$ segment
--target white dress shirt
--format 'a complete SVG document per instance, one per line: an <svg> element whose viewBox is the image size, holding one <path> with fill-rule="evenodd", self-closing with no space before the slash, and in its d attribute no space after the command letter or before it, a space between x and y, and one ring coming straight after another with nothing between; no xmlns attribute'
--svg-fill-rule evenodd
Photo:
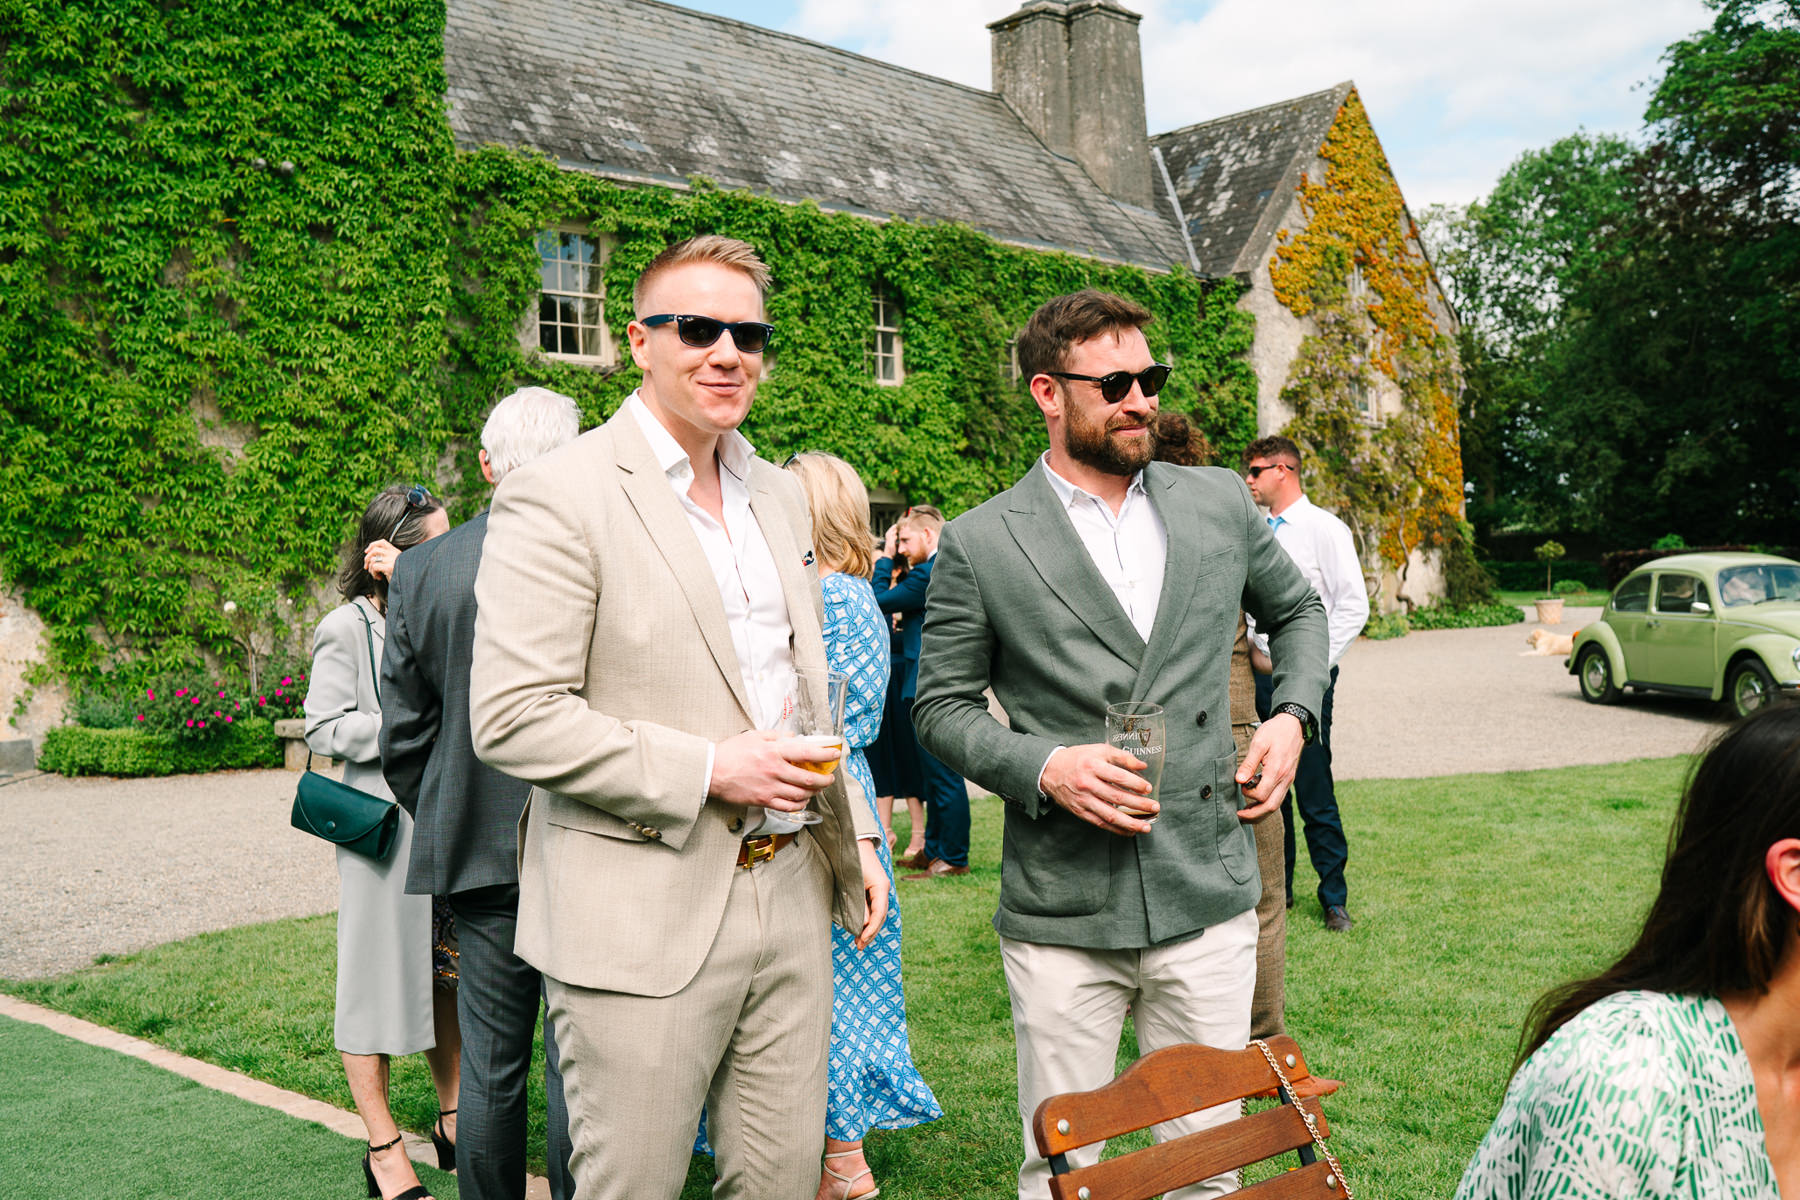
<svg viewBox="0 0 1800 1200"><path fill-rule="evenodd" d="M1142 638L1148 643L1157 613L1167 561L1167 529L1144 488L1142 470L1133 476L1117 515L1105 501L1069 482L1050 468L1047 452L1040 461L1049 483L1065 509L1089 557ZM1039 790L1042 795L1043 772L1059 746L1048 754L1039 773Z"/></svg>
<svg viewBox="0 0 1800 1200"><path fill-rule="evenodd" d="M751 509L747 480L754 447L735 429L718 442L723 525L690 497L696 474L685 451L634 391L626 402L679 501L708 561L721 597L754 722L761 729L777 729L797 685L792 653L793 634L784 592L774 558ZM746 816L746 836L798 831L801 826L767 809L759 824L754 811ZM713 756L709 749L707 774L709 791Z"/></svg>
<svg viewBox="0 0 1800 1200"><path fill-rule="evenodd" d="M1277 541L1320 596L1327 614L1329 634L1329 665L1334 666L1368 621L1369 609L1368 592L1352 534L1344 522L1331 513L1312 504L1303 494L1279 514L1268 517ZM1258 649L1267 656L1269 650L1267 635L1256 633L1254 618L1245 614L1250 633Z"/></svg>
<svg viewBox="0 0 1800 1200"><path fill-rule="evenodd" d="M1041 460L1047 479L1066 511L1090 558L1141 636L1147 643L1157 614L1167 559L1167 530L1159 514L1148 498L1141 471L1133 476L1117 515L1105 501L1067 481L1050 468L1047 453Z"/></svg>

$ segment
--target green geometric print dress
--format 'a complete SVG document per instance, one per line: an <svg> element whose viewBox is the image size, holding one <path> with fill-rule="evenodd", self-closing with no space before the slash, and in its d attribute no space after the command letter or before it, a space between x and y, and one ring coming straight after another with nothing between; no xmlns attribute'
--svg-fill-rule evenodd
<svg viewBox="0 0 1800 1200"><path fill-rule="evenodd" d="M1717 998L1635 991L1609 995L1578 1014L1528 1059L1512 1080L1498 1116L1464 1175L1456 1200L1687 1198L1694 1200L1778 1200L1778 1193L1757 1105L1752 1070L1726 1009Z"/></svg>

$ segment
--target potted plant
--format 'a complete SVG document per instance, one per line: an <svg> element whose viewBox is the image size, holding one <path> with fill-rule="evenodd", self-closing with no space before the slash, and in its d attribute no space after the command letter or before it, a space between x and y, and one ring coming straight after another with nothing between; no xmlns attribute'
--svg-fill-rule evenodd
<svg viewBox="0 0 1800 1200"><path fill-rule="evenodd" d="M1535 548L1533 552L1535 557L1546 564L1546 583L1543 595L1535 601L1537 620L1541 623L1551 625L1560 623L1563 615L1564 598L1554 593L1552 581L1554 561L1565 556L1566 551L1563 545L1554 540L1548 540Z"/></svg>

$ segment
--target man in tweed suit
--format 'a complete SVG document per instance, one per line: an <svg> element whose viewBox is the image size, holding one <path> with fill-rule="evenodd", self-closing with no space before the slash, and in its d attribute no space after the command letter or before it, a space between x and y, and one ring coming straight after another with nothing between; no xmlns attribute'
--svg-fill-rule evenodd
<svg viewBox="0 0 1800 1200"><path fill-rule="evenodd" d="M396 560L389 590L387 638L382 663L383 724L379 735L383 772L397 799L415 818L415 831L406 891L446 897L455 915L460 948L458 1013L463 1039L455 1140L460 1194L469 1200L522 1200L526 1179L527 1078L542 988L538 972L513 953L518 897L515 830L530 786L478 761L469 733L469 674L476 619L474 586L487 532L486 512ZM576 438L580 415L571 397L529 386L497 403L482 429L480 460L484 479L495 485L513 468ZM558 1200L571 1196L567 1116L553 1030L546 1021L546 1157L552 1194Z"/></svg>
<svg viewBox="0 0 1800 1200"><path fill-rule="evenodd" d="M1257 937L1258 868L1249 822L1280 805L1325 685L1325 620L1320 601L1274 539L1240 479L1228 471L1152 462L1151 421L1170 368L1154 362L1143 330L1151 314L1122 297L1088 290L1041 305L1017 340L1020 365L1046 421L1051 449L1017 485L945 527L931 584L914 714L925 748L1006 802L1000 904L995 919L1013 1006L1025 1157L1018 1182L1021 1200L1045 1200L1050 1168L1035 1152L1028 1121L1049 1094L1099 1087L1112 1078L1124 1015L1129 1007L1143 1052L1181 1041L1241 1049L1248 1037ZM1275 712L1253 736L1241 767L1233 745L1228 688L1232 642L1241 604L1279 645ZM1166 710L1165 768L1157 805L1134 757L1104 743L1107 704L1152 701ZM1172 1136L1236 1115L1225 1106L1166 1124ZM1230 1185L1221 1177L1178 1196L1218 1194ZM1004 727L987 710L989 687L1011 721ZM1098 1144L1069 1156L1077 1167L1098 1159ZM1125 809L1161 813L1154 826Z"/></svg>
<svg viewBox="0 0 1800 1200"><path fill-rule="evenodd" d="M750 409L770 333L762 307L768 272L747 244L707 235L666 248L638 277L628 335L642 384L606 424L512 474L498 490L476 590L479 606L471 695L474 745L486 763L534 783L521 829L518 953L544 973L568 1091L576 1189L582 1200L673 1200L682 1188L703 1104L719 1173L716 1197L809 1200L820 1178L832 996L830 919L871 940L885 915L888 884L873 844L880 830L865 799L847 793L841 774L807 770L818 748L775 732L802 683L798 671L825 668L822 606L806 501L794 477L758 458L737 429ZM784 815L809 806L824 823L800 827Z"/></svg>

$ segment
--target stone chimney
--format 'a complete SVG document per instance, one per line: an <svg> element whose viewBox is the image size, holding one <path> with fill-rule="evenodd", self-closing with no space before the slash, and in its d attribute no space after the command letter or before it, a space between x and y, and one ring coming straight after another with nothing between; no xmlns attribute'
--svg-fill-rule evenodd
<svg viewBox="0 0 1800 1200"><path fill-rule="evenodd" d="M1052 151L1075 159L1104 191L1124 202L1146 208L1154 206L1152 165L1147 134L1138 15L1112 0L1028 0L1018 11L992 24L993 87Z"/></svg>

